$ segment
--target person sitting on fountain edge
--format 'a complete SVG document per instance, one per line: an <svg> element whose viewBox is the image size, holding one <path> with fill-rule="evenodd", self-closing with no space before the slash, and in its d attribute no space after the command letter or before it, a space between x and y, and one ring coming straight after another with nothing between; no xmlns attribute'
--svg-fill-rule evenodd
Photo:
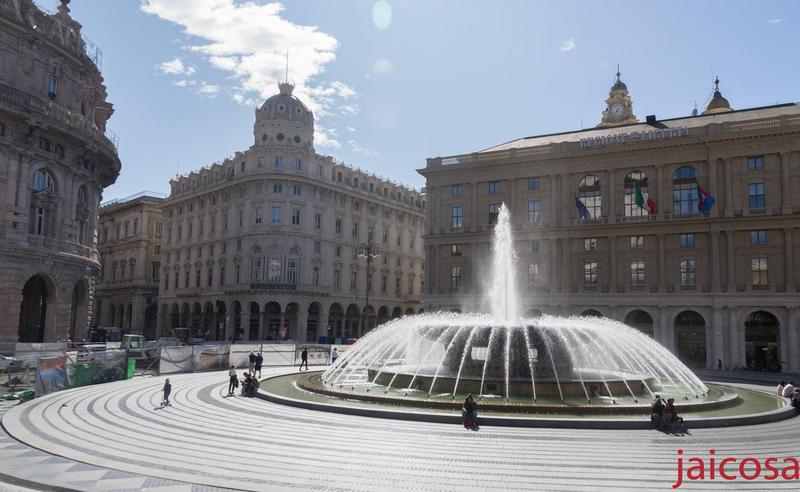
<svg viewBox="0 0 800 492"><path fill-rule="evenodd" d="M664 421L664 416L665 406L663 401L660 395L656 395L655 400L651 407L651 422L658 431L662 428Z"/></svg>
<svg viewBox="0 0 800 492"><path fill-rule="evenodd" d="M472 430L479 430L477 415L477 405L474 400L472 394L469 394L466 399L463 406L462 410L462 414L463 424L465 428Z"/></svg>

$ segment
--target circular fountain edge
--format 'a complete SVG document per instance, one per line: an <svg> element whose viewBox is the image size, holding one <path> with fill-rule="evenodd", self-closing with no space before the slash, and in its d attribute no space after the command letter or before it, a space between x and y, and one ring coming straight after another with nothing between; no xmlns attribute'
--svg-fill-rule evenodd
<svg viewBox="0 0 800 492"><path fill-rule="evenodd" d="M257 395L258 398L274 403L299 408L358 416L389 419L454 424L462 424L462 419L460 413L453 414L418 411L424 407L417 407L407 410L390 409L383 407L370 408L317 402L295 398L262 389ZM592 418L582 417L568 418L560 417L502 416L483 413L480 417L481 425L509 427L574 428L583 429L650 429L649 417L640 419L630 418L617 420L606 418ZM710 428L752 425L775 422L791 418L798 414L794 408L787 404L780 408L764 412L744 415L690 418L689 424L690 428ZM352 395L325 395L316 391L315 393L337 399L341 402L342 396ZM262 379L262 384L271 380L288 376L283 375ZM719 386L737 388L738 385L729 383ZM317 372L302 375L307 377L322 374ZM409 401L404 399L393 403L405 404ZM298 384L298 388L304 391L311 391ZM767 391L755 391L770 396ZM302 376L298 374L289 376ZM565 408L561 407L562 413Z"/></svg>

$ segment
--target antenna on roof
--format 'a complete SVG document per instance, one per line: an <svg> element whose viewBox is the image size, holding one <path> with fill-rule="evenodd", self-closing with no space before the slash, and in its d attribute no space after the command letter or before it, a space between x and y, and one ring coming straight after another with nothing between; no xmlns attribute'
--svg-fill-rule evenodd
<svg viewBox="0 0 800 492"><path fill-rule="evenodd" d="M285 82L288 83L288 79L289 61L289 52L287 49L286 54L286 59L285 78Z"/></svg>
<svg viewBox="0 0 800 492"><path fill-rule="evenodd" d="M580 127L582 131L584 128L583 122L581 117L580 119Z"/></svg>
<svg viewBox="0 0 800 492"><path fill-rule="evenodd" d="M176 179L179 178L179 159L176 163Z"/></svg>

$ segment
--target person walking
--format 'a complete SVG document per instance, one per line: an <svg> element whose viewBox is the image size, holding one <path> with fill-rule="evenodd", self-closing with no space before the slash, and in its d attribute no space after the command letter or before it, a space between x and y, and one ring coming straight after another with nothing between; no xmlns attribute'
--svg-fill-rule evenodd
<svg viewBox="0 0 800 492"><path fill-rule="evenodd" d="M302 352L301 355L301 361L299 370L302 370L303 365L305 364L306 369L308 372L308 352L306 347L304 347Z"/></svg>
<svg viewBox="0 0 800 492"><path fill-rule="evenodd" d="M248 371L251 375L254 374L256 356L254 351L251 351L248 357L249 361Z"/></svg>
<svg viewBox="0 0 800 492"><path fill-rule="evenodd" d="M263 361L263 357L261 352L258 352L255 359L254 373L252 374L258 373L258 378L262 377L261 376L261 373Z"/></svg>
<svg viewBox="0 0 800 492"><path fill-rule="evenodd" d="M169 399L171 391L171 386L169 378L167 378L162 389L163 393L162 407L171 406L171 403Z"/></svg>
<svg viewBox="0 0 800 492"><path fill-rule="evenodd" d="M238 384L238 379L236 369L234 365L231 365L229 371L229 381L228 392L227 396L234 396L234 392Z"/></svg>
<svg viewBox="0 0 800 492"><path fill-rule="evenodd" d="M462 414L463 426L467 429L475 431L479 430L477 411L477 405L473 397L470 393L465 400L462 409Z"/></svg>
<svg viewBox="0 0 800 492"><path fill-rule="evenodd" d="M331 352L331 365L333 365L336 361L338 357L338 352L337 347L333 346Z"/></svg>

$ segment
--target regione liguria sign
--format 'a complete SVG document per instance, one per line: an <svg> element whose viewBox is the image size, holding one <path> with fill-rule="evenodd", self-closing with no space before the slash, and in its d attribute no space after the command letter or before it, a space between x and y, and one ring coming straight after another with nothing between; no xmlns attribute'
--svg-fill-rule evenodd
<svg viewBox="0 0 800 492"><path fill-rule="evenodd" d="M689 132L688 127L678 127L659 129L648 131L631 132L590 138L585 138L580 140L580 149L588 149L599 148L611 145L634 143L650 142L660 140L689 136Z"/></svg>

